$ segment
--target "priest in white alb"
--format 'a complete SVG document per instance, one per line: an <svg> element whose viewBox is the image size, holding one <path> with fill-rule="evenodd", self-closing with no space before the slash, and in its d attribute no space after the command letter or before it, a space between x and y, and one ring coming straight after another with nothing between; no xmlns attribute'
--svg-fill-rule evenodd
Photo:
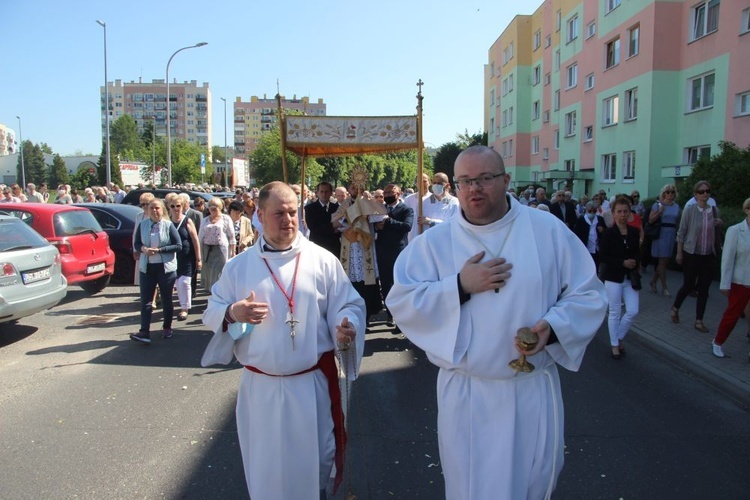
<svg viewBox="0 0 750 500"><path fill-rule="evenodd" d="M202 358L202 366L231 363L233 355L243 365L236 410L238 433L249 494L252 499L317 500L323 497L330 477L335 471L334 492L342 480L345 433L338 367L350 381L356 379L364 347L364 302L352 286L336 256L306 239L299 232L296 195L288 185L274 181L260 190L258 214L265 230L261 241L226 263L219 281L214 285L202 321L215 333Z"/></svg>
<svg viewBox="0 0 750 500"><path fill-rule="evenodd" d="M550 498L563 464L563 405L556 363L573 372L579 368L587 345L601 325L606 309L606 295L587 251L578 238L551 214L524 207L506 193L510 177L499 154L485 146L472 146L461 153L456 160L454 181L462 212L413 240L398 258L394 272L395 284L386 302L402 332L440 368L437 381L439 445L447 500L541 499ZM540 337L536 347L523 349L515 338L521 327L528 327ZM523 353L535 367L531 373L516 372L508 363Z"/></svg>

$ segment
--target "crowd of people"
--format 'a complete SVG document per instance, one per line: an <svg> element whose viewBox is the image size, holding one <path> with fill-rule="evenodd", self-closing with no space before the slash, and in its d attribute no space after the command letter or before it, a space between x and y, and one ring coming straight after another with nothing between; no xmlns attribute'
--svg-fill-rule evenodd
<svg viewBox="0 0 750 500"><path fill-rule="evenodd" d="M238 359L244 367L237 404L238 430L248 489L252 497L308 498L312 492L324 499L327 481L341 482L345 436L335 357L348 380L356 379L364 350L364 335L375 316L384 311L387 324L419 346L438 367L438 431L447 497L550 497L563 463L562 398L556 364L577 371L587 346L606 314L612 360L626 356L625 338L639 311L639 295L650 264L647 291L671 298L665 272L672 256L682 266L683 282L667 314L677 324L681 306L690 294L697 296L694 327L699 333L711 332L703 318L716 259L721 259L720 291L730 299L711 345L713 355L723 357L722 346L742 315L750 310L750 198L742 206L748 218L726 231L708 181L693 185L693 198L681 209L674 184L664 185L652 206L645 206L638 191L610 196L603 190L576 198L566 189L548 195L542 186L514 191L501 157L490 148L475 145L458 155L453 180L443 173L421 176L417 192L392 182L368 192L364 173L355 171L345 187L322 181L314 187L273 182L260 189L238 189L233 196L190 199L186 193L168 195L163 202L147 191L139 198L143 210L133 237L142 322L132 340L150 343L151 317L159 295L163 311L162 338L172 337L174 290L179 303L178 322L189 317L199 272L201 285L210 297L202 321L215 333L201 361L206 366ZM20 201L49 200L46 187L21 189L17 184L3 189L3 195ZM85 189L81 201L118 202L128 189ZM520 352L537 366L531 373L517 373L510 360ZM54 202L75 202L78 194L60 185ZM526 327L537 336L537 343L523 344L515 334ZM273 463L292 465L298 480L288 481ZM320 416L310 422L293 417L288 408ZM529 436L541 436L544 446L532 446ZM493 419L475 418L490 412Z"/></svg>

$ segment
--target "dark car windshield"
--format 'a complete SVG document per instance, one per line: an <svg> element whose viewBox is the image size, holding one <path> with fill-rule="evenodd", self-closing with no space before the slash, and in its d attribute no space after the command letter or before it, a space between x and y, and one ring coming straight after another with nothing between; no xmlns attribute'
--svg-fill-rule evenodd
<svg viewBox="0 0 750 500"><path fill-rule="evenodd" d="M73 211L66 211L55 214L53 221L55 233L56 237L71 236L93 232L98 233L102 232L102 228L92 214L87 210L75 210Z"/></svg>
<svg viewBox="0 0 750 500"><path fill-rule="evenodd" d="M33 248L41 248L49 245L49 243L35 231L19 220L17 219L12 220L0 219L0 252L4 252L18 250Z"/></svg>

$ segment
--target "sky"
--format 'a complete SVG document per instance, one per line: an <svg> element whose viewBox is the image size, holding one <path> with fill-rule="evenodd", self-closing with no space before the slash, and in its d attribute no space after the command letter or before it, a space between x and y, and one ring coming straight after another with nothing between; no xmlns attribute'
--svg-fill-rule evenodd
<svg viewBox="0 0 750 500"><path fill-rule="evenodd" d="M99 154L101 146L99 91L104 82L104 34L96 19L107 24L107 66L109 82L164 79L168 58L179 48L207 41L204 47L182 51L170 63L170 80L208 82L212 95L212 145L224 145L222 96L227 99L227 133L230 143L233 135L231 103L238 97L247 102L252 95L274 97L278 85L282 95L323 99L331 116L416 115L417 80L423 80L424 144L433 148L455 140L458 133L479 133L483 127L483 74L489 49L516 14L531 14L543 0L383 0L364 2L357 0L320 0L273 2L252 0L178 1L146 1L114 2L82 0L2 0L0 24L5 56L0 72L0 122L17 131L20 115L23 139L46 144L63 156L79 152Z"/></svg>

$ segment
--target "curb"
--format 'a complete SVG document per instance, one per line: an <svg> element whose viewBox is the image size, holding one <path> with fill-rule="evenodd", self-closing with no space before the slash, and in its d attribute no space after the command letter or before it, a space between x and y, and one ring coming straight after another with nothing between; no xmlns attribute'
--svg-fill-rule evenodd
<svg viewBox="0 0 750 500"><path fill-rule="evenodd" d="M672 364L686 372L700 379L718 391L734 400L745 409L750 409L750 391L746 384L709 365L704 362L637 327L633 326L630 332L635 334L636 343L648 349L664 358ZM707 353L711 354L708 350L709 346L707 343Z"/></svg>

